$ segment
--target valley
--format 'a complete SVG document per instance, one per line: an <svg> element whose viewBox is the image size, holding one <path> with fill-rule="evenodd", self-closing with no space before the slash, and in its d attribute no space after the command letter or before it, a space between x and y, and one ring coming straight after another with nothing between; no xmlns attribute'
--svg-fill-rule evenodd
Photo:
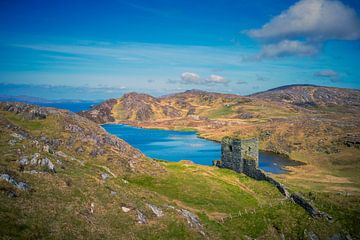
<svg viewBox="0 0 360 240"><path fill-rule="evenodd" d="M142 94L130 93L119 99L109 100L79 115L69 111L11 102L0 103L1 150L0 175L0 220L0 235L5 238L24 238L31 239L48 238L65 239L83 237L87 239L107 238L112 239L283 239L309 239L314 236L324 239L332 237L353 238L359 237L359 181L357 173L359 169L358 120L358 105L352 102L336 111L332 107L318 103L318 107L299 106L293 103L261 98L193 91L157 98ZM287 168L290 172L283 174L272 174L273 178L286 185L291 193L300 193L320 210L332 216L330 220L312 217L302 208L283 196L273 185L264 181L257 181L243 174L211 166L198 165L189 161L169 162L150 158L121 139L108 133L99 125L105 123L124 123L145 128L169 129L186 131L195 129L201 137L218 141L224 136L241 137L255 136L260 139L260 149L285 154L306 164Z"/></svg>
<svg viewBox="0 0 360 240"><path fill-rule="evenodd" d="M360 91L356 90L302 85L284 87L245 97L237 95L215 93L193 90L157 98L144 94L133 93L125 94L122 98L109 100L87 111L79 114L100 123L121 123L146 128L177 130L196 130L201 138L219 141L225 136L242 137L257 137L260 141L260 149L287 155L293 159L306 164L295 168L289 167L292 173L278 177L292 185L310 190L315 189L321 189L327 191L359 192L360 180L357 173L360 166L360 150L359 146L360 126Z"/></svg>

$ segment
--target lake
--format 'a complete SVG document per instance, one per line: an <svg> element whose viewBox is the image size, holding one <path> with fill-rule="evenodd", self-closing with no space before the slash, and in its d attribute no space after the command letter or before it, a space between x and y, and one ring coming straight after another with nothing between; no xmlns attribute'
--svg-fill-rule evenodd
<svg viewBox="0 0 360 240"><path fill-rule="evenodd" d="M221 145L215 142L199 138L195 132L183 132L167 130L147 129L140 128L119 124L105 124L101 126L110 133L115 135L124 140L141 151L146 155L153 158L176 162L182 160L189 160L195 163L203 165L212 165L212 161L221 159ZM288 166L294 166L299 165L299 163L291 160L285 156L268 152L261 151L259 154L259 167L265 171L277 174L288 172L281 167Z"/></svg>

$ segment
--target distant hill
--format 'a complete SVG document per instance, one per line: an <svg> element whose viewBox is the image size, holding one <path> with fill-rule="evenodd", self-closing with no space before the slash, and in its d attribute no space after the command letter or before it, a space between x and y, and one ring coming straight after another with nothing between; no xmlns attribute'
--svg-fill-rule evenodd
<svg viewBox="0 0 360 240"><path fill-rule="evenodd" d="M299 106L307 107L320 106L344 106L348 105L353 106L360 106L360 91L358 90L341 88L329 87L318 86L312 85L287 85L289 86L284 86L257 93L250 95L252 97L274 101L290 103Z"/></svg>
<svg viewBox="0 0 360 240"><path fill-rule="evenodd" d="M97 100L84 100L60 99L54 100L28 96L23 95L19 96L4 95L0 95L0 102L21 102L31 104L35 104L41 106L50 107L69 110L75 112L77 112L90 109L93 105L97 104L100 102Z"/></svg>
<svg viewBox="0 0 360 240"><path fill-rule="evenodd" d="M241 104L253 102L251 99L237 95L216 93L197 90L191 90L181 93L173 94L157 98L147 94L133 92L125 94L121 98L108 100L94 107L90 110L79 113L99 123L122 121L126 120L143 122L170 119L186 118L190 116L196 116L200 118L234 117L240 112L234 111ZM256 102L261 102L263 101L255 99Z"/></svg>
<svg viewBox="0 0 360 240"><path fill-rule="evenodd" d="M0 101L18 102L33 103L41 103L45 104L58 103L86 103L91 102L96 103L100 102L97 100L90 100L70 99L55 99L57 100L41 98L24 95L14 96L10 95L6 95L0 94Z"/></svg>
<svg viewBox="0 0 360 240"><path fill-rule="evenodd" d="M277 109L283 112L294 111L291 106L296 107L300 107L306 109L310 107L340 107L345 106L356 107L360 106L360 90L317 86L313 85L288 85L253 94L246 97L234 94L226 94L210 92L199 90L189 90L184 92L163 96L157 98L147 94L133 92L124 95L118 99L112 99L104 102L94 107L90 110L79 113L99 123L122 121L126 120L139 121L154 121L167 119L182 118L190 116L196 116L208 118L251 118L251 116L258 115L265 117L275 113L270 109ZM268 111L254 111L260 106L266 106ZM342 108L346 111L351 109ZM299 108L295 111L301 111Z"/></svg>
<svg viewBox="0 0 360 240"><path fill-rule="evenodd" d="M243 138L256 137L260 140L262 150L285 154L297 160L316 165L323 161L328 163L332 161L347 162L348 169L352 169L360 161L359 154L353 154L360 150L360 90L346 89L308 85L286 86L247 96L209 92L198 90L192 90L160 97L139 93L128 93L117 99L110 99L86 111L78 113L100 124L107 123L118 123L147 128L159 128L175 130L197 130L200 136L204 138L219 141L226 136L231 136Z"/></svg>

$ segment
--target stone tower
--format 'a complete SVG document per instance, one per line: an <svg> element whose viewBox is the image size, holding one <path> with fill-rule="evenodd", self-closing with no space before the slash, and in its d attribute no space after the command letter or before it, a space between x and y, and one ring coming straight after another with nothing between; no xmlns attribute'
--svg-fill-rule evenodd
<svg viewBox="0 0 360 240"><path fill-rule="evenodd" d="M222 155L221 161L218 167L227 168L233 170L240 173L244 173L252 176L253 171L256 171L258 168L259 156L258 158L259 152L258 141L256 138L248 139L233 139L228 137L224 137L222 141L221 149Z"/></svg>

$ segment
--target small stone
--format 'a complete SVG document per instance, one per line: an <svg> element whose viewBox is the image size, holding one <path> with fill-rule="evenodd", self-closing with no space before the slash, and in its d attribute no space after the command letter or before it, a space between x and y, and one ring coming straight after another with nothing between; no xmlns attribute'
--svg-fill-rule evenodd
<svg viewBox="0 0 360 240"><path fill-rule="evenodd" d="M50 148L49 149L49 145L44 145L43 148L44 153L45 152L49 152Z"/></svg>
<svg viewBox="0 0 360 240"><path fill-rule="evenodd" d="M19 140L20 140L20 141L25 139L25 136L22 135L17 133L12 133L11 136Z"/></svg>
<svg viewBox="0 0 360 240"><path fill-rule="evenodd" d="M107 180L110 176L106 173L102 173L101 176L101 177L103 180Z"/></svg>
<svg viewBox="0 0 360 240"><path fill-rule="evenodd" d="M17 194L15 192L11 191L10 190L7 194L7 195L9 198L13 198L17 197Z"/></svg>
<svg viewBox="0 0 360 240"><path fill-rule="evenodd" d="M94 207L95 207L94 203L91 203L90 208L90 213L93 214L94 212Z"/></svg>
<svg viewBox="0 0 360 240"><path fill-rule="evenodd" d="M29 163L28 158L27 157L23 157L19 160L19 164L22 166L28 165Z"/></svg>
<svg viewBox="0 0 360 240"><path fill-rule="evenodd" d="M129 183L126 179L122 179L123 183L128 184Z"/></svg>
<svg viewBox="0 0 360 240"><path fill-rule="evenodd" d="M116 196L117 194L117 192L115 191L111 191L110 194L112 196Z"/></svg>
<svg viewBox="0 0 360 240"><path fill-rule="evenodd" d="M124 206L121 207L121 208L123 212L128 213L131 209Z"/></svg>
<svg viewBox="0 0 360 240"><path fill-rule="evenodd" d="M80 154L84 152L83 148L82 147L78 147L75 151Z"/></svg>
<svg viewBox="0 0 360 240"><path fill-rule="evenodd" d="M38 159L40 156L40 154L39 153L35 153L32 157L32 159L30 161L30 165L37 165L38 163Z"/></svg>
<svg viewBox="0 0 360 240"><path fill-rule="evenodd" d="M68 156L66 154L61 151L59 151L55 152L56 155L60 157L66 158Z"/></svg>

